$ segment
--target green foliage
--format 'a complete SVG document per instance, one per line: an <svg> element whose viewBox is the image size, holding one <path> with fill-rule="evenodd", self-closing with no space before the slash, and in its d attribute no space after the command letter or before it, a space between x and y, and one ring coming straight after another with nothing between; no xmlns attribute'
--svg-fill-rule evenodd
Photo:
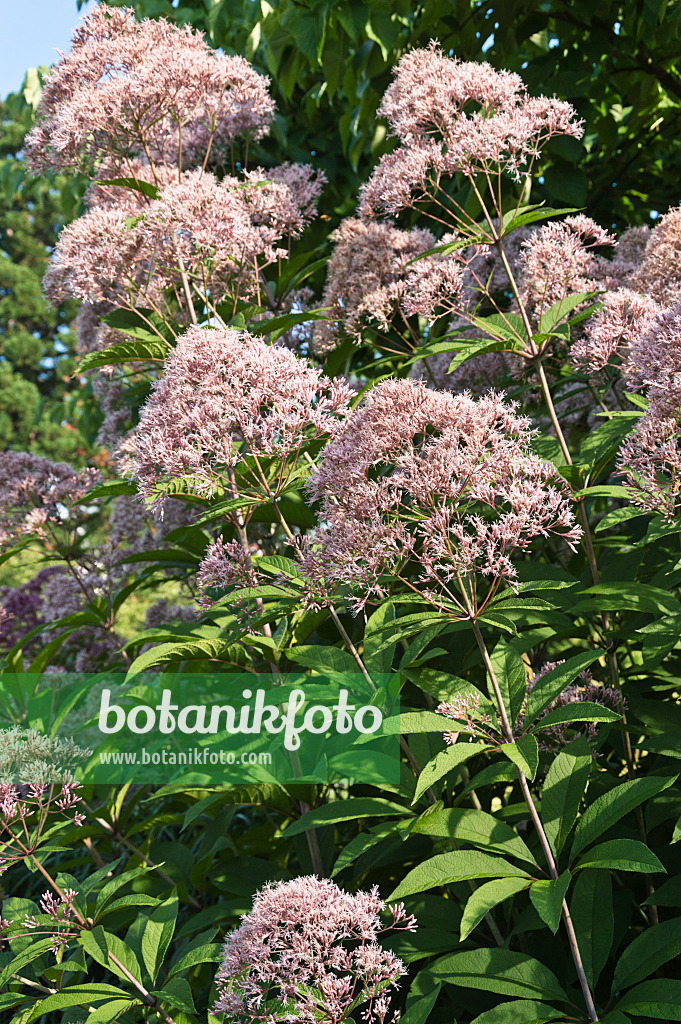
<svg viewBox="0 0 681 1024"><path fill-rule="evenodd" d="M51 309L42 291L42 278L58 232L76 213L83 184L69 176L52 180L29 178L24 173L21 154L24 135L31 128L40 93L43 70L30 69L21 88L0 102L0 446L35 451L56 458L76 459L87 454L87 444L77 431L81 385L70 380L75 364L75 336L71 325L78 308L72 300Z"/></svg>

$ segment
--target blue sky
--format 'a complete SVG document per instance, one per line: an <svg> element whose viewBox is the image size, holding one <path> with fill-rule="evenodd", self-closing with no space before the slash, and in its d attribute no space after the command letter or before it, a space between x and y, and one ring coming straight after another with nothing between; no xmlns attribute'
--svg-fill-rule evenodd
<svg viewBox="0 0 681 1024"><path fill-rule="evenodd" d="M57 60L56 48L67 51L72 31L84 12L78 12L75 0L0 0L0 11L3 29L0 38L0 97L20 88L26 69L44 64L50 65Z"/></svg>

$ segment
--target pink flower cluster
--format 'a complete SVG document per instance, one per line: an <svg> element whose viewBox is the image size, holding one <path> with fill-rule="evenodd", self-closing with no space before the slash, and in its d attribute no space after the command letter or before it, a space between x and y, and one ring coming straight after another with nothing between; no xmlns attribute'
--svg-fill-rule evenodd
<svg viewBox="0 0 681 1024"><path fill-rule="evenodd" d="M434 247L437 241L431 232L423 229L399 230L388 224L363 222L355 218L347 218L331 236L335 244L327 269L327 279L321 305L327 310L328 322L318 322L314 327L313 346L317 352L326 352L337 344L341 333L347 334L357 345L361 342L363 330L379 336L390 331L394 319L402 318L401 329L405 329L405 317L422 309L425 300L428 314L434 311L437 300L451 302L460 291L461 267L448 258L426 257L410 265L411 260ZM430 290L425 299L424 290Z"/></svg>
<svg viewBox="0 0 681 1024"><path fill-rule="evenodd" d="M572 294L598 291L603 273L603 261L592 250L614 244L614 237L590 218L580 214L556 222L550 221L531 233L522 246L519 273L519 288L524 305L538 322L544 312L555 303L563 301Z"/></svg>
<svg viewBox="0 0 681 1024"><path fill-rule="evenodd" d="M389 1013L390 991L407 971L399 959L376 942L380 933L394 928L415 931L415 918L406 915L402 905L392 908L392 923L384 928L378 915L386 909L376 887L369 892L347 893L329 880L310 876L266 886L255 897L252 910L226 939L223 958L215 979L219 994L213 1013L226 1013L230 1019L243 1016L254 1022L299 1021L303 1024L333 1024L346 1019L355 1007L363 1007L362 1019L369 1024L387 1024L398 1019Z"/></svg>
<svg viewBox="0 0 681 1024"><path fill-rule="evenodd" d="M55 897L48 891L43 894L40 900L40 908L49 921L45 923L37 920L36 915L25 915L24 926L34 935L44 935L52 937L51 951L56 955L63 951L69 941L77 936L79 930L76 925L76 913L73 902L78 894L74 889L65 888L62 895Z"/></svg>
<svg viewBox="0 0 681 1024"><path fill-rule="evenodd" d="M38 112L38 120L26 143L27 162L34 171L70 167L89 172L104 157L113 176L127 176L130 161L137 156L151 156L155 164L185 166L206 158L211 147L231 144L240 134L260 139L268 130L275 108L268 91L268 80L256 73L243 57L218 54L190 26L178 27L163 19L136 21L131 8L113 8L101 3L86 17L75 33L69 53L64 55L48 77Z"/></svg>
<svg viewBox="0 0 681 1024"><path fill-rule="evenodd" d="M446 56L434 42L428 48L412 50L403 57L397 67L394 81L385 94L378 112L389 121L391 134L398 137L400 144L395 151L383 157L362 192L361 216L373 216L380 212L394 213L438 187L440 179L460 172L469 177L507 174L519 181L528 173L547 141L558 134L581 138L582 128L570 104L552 98L528 96L519 76L506 71L497 71L486 62L465 62Z"/></svg>
<svg viewBox="0 0 681 1024"><path fill-rule="evenodd" d="M258 270L288 253L278 245L284 238L297 236L314 216L324 176L303 165L284 165L263 179L252 173L245 182L231 176L219 181L209 172L185 171L179 180L163 183L157 198L140 205L138 192L118 187L115 203L109 193L80 218L68 225L61 233L44 280L45 293L55 304L67 295L105 305L97 311L100 316L110 305L160 307L164 290L173 289L176 298L186 302L181 274L186 273L198 298L218 305L234 290L253 299L258 293ZM99 191L90 194L95 201L102 197Z"/></svg>
<svg viewBox="0 0 681 1024"><path fill-rule="evenodd" d="M288 349L270 346L245 332L193 327L178 339L177 346L167 360L163 377L155 382L151 398L143 409L139 426L124 444L125 465L149 503L163 505L165 483L183 478L197 493L211 495L218 489L230 489L229 474L250 455L254 457L254 465L242 468L246 476L239 490L268 497L279 492L293 468L290 461L296 458L305 442L328 433L336 417L345 415L351 391L343 381L328 379ZM282 460L273 480L263 477L260 458Z"/></svg>
<svg viewBox="0 0 681 1024"><path fill-rule="evenodd" d="M619 465L634 500L644 510L659 513L673 520L681 509L681 302L677 302L648 322L647 329L630 345L626 373L631 386L645 391L649 404L647 412L620 448Z"/></svg>
<svg viewBox="0 0 681 1024"><path fill-rule="evenodd" d="M461 618L475 617L503 581L512 584L516 576L511 555L528 548L533 538L555 534L574 546L582 533L575 524L568 490L553 466L540 460L529 450L532 433L527 420L517 415L515 407L493 392L479 399L430 390L414 380L388 380L374 387L321 453L318 467L308 483L311 500L321 501L320 522L305 557L307 575L335 584L347 583L365 594L356 601L360 608L370 593L382 594L388 582L410 565L417 571L422 594L434 605ZM486 577L490 585L483 599L478 577Z"/></svg>
<svg viewBox="0 0 681 1024"><path fill-rule="evenodd" d="M570 358L574 368L594 373L603 369L615 355L626 359L632 345L646 332L659 310L657 303L648 296L638 294L626 288L621 288L603 295L603 307L589 318L584 335L571 347Z"/></svg>

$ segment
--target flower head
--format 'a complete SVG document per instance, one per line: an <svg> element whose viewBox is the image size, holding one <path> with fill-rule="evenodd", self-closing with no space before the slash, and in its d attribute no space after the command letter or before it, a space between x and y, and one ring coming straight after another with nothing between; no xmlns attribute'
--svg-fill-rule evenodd
<svg viewBox="0 0 681 1024"><path fill-rule="evenodd" d="M604 273L602 260L593 252L594 248L614 244L614 238L590 218L580 214L557 222L552 221L543 225L525 240L520 262L519 287L523 303L538 318L552 305L565 299L572 293L585 293L598 290Z"/></svg>
<svg viewBox="0 0 681 1024"><path fill-rule="evenodd" d="M570 358L574 368L594 373L604 368L614 355L626 358L631 347L647 331L659 310L657 303L651 298L624 288L606 294L603 298L603 308L589 318L584 335L571 347Z"/></svg>
<svg viewBox="0 0 681 1024"><path fill-rule="evenodd" d="M288 349L269 346L256 338L232 330L191 328L178 339L177 346L167 360L164 376L155 382L152 396L142 411L140 424L123 446L129 471L139 483L141 493L147 500L163 504L163 483L178 478L187 479L199 494L213 494L217 486L225 486L230 472L250 454L283 460L298 452L305 441L328 433L336 415L344 415L351 392L343 382L328 379ZM251 489L261 494L263 485L260 479L251 481Z"/></svg>
<svg viewBox="0 0 681 1024"><path fill-rule="evenodd" d="M225 942L223 960L216 977L219 997L213 1012L225 1012L230 1018L264 1022L291 1021L314 1024L344 1020L353 1006L364 1005L364 1021L377 1023L385 1019L389 989L398 987L398 981L406 972L401 960L378 944L377 937L384 929L378 915L386 908L375 887L371 892L347 893L329 880L310 876L266 886L255 897L252 910ZM415 930L415 919L406 916L402 907L395 907L391 927Z"/></svg>
<svg viewBox="0 0 681 1024"><path fill-rule="evenodd" d="M620 447L618 467L634 502L645 511L660 514L670 520L676 520L681 512L681 431L678 417L667 415L654 403Z"/></svg>
<svg viewBox="0 0 681 1024"><path fill-rule="evenodd" d="M130 159L151 153L156 164L182 164L206 157L211 147L228 144L243 133L257 139L267 132L274 112L267 79L259 75L243 57L218 54L205 43L202 35L187 26L177 27L162 18L136 21L131 8L112 8L102 3L86 16L75 32L69 53L63 56L47 79L38 111L37 123L26 141L28 164L37 173L49 167L73 167L88 172L103 159L124 174Z"/></svg>
<svg viewBox="0 0 681 1024"><path fill-rule="evenodd" d="M681 207L675 206L658 220L649 237L636 271L633 275L630 287L650 296L664 306L678 302L681 298Z"/></svg>
<svg viewBox="0 0 681 1024"><path fill-rule="evenodd" d="M424 310L431 314L438 303L451 301L459 293L462 270L452 257L426 257L410 265L411 260L432 248L437 243L431 232L421 229L399 230L388 224L363 222L355 218L347 218L332 235L335 245L328 267L322 306L330 308L328 322L320 322L314 327L313 344L316 351L325 351L335 346L341 331L359 345L364 328L376 332L389 332L394 316L407 316Z"/></svg>
<svg viewBox="0 0 681 1024"><path fill-rule="evenodd" d="M96 469L76 470L67 464L54 462L44 457L24 452L7 451L0 454L0 510L3 515L3 524L0 528L0 543L11 541L24 533L45 537L49 530L60 524L73 524L76 515L70 510L93 487L99 475Z"/></svg>
<svg viewBox="0 0 681 1024"><path fill-rule="evenodd" d="M397 67L394 81L385 94L379 111L389 122L391 134L400 140L399 149L383 158L362 193L361 213L368 217L382 211L391 213L411 204L412 197L425 190L429 182L460 172L469 176L487 173L505 173L517 180L526 174L548 140L557 135L582 136L582 127L569 103L550 98L528 96L521 78L507 71L497 71L486 62L464 62L445 55L434 42L427 48L412 50L403 57Z"/></svg>
<svg viewBox="0 0 681 1024"><path fill-rule="evenodd" d="M374 387L322 452L317 470L309 482L310 497L321 502L320 523L305 563L308 573L336 583L348 583L366 594L383 592L383 576L399 576L412 565L427 600L462 618L477 614L481 590L474 585L474 577L486 577L490 583L487 600L503 580L512 584L516 575L511 556L528 548L533 538L557 534L573 545L580 536L569 502L569 492L553 467L531 453L529 423L495 392L478 399L431 390L413 380L388 380Z"/></svg>

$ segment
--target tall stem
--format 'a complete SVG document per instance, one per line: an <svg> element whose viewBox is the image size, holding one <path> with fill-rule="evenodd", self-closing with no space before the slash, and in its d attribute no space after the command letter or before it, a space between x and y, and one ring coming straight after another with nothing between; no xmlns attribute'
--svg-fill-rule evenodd
<svg viewBox="0 0 681 1024"><path fill-rule="evenodd" d="M596 1010L592 993L588 983L567 902L563 900L562 913L572 956L591 1022L597 1022L599 1018ZM494 669L477 621L473 617L472 626L494 693L505 739L510 743L516 743L510 724ZM552 880L558 879L558 869L545 831L537 810L526 778L518 768L517 773L522 793L540 841Z"/></svg>

